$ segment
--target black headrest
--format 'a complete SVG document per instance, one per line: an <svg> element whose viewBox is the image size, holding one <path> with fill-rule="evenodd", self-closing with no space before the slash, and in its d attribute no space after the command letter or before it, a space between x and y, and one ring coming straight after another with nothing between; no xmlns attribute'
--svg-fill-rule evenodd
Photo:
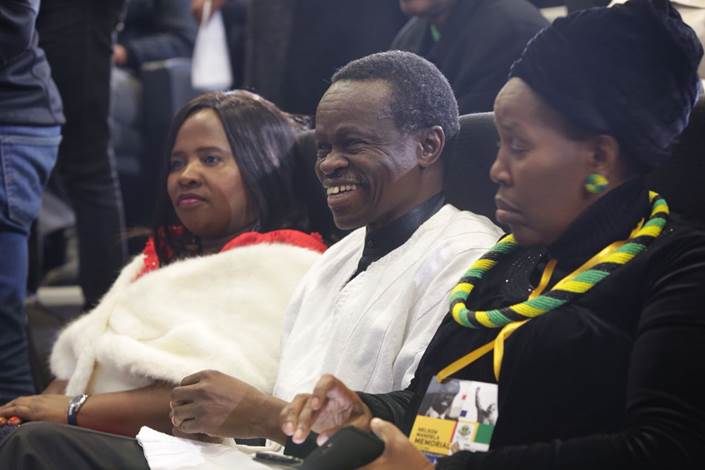
<svg viewBox="0 0 705 470"><path fill-rule="evenodd" d="M672 211L677 212L695 224L705 227L705 98L701 98L691 114L689 124L678 140L673 149L672 157L648 175L646 179L648 187L662 194L667 201Z"/></svg>
<svg viewBox="0 0 705 470"><path fill-rule="evenodd" d="M460 132L452 141L448 142L442 157L445 161L445 190L448 202L461 209L469 211L486 216L494 221L495 206L494 197L496 190L496 186L489 178L489 170L496 156L498 136L494 122L493 112L464 115L460 117Z"/></svg>

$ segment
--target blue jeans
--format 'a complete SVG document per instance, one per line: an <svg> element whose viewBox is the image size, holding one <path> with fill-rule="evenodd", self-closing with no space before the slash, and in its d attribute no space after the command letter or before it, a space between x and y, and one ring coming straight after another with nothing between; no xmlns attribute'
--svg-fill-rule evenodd
<svg viewBox="0 0 705 470"><path fill-rule="evenodd" d="M41 203L43 188L56 161L61 137L59 126L39 127L0 125L0 404L19 395L30 394L34 392L28 355L28 347L26 333L26 319L22 307L24 299L28 265L27 240L31 225L37 216Z"/></svg>

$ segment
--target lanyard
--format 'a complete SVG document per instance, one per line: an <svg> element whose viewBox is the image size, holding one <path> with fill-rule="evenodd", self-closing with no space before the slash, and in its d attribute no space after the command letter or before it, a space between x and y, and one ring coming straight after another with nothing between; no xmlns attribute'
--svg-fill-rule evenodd
<svg viewBox="0 0 705 470"><path fill-rule="evenodd" d="M495 339L453 362L436 374L437 380L442 383L445 379L478 360L486 354L494 350L493 367L495 378L498 382L499 380L504 352L504 341L529 320L524 320L507 324L500 331ZM630 234L627 240L617 241L604 248L578 268L570 274L559 281L553 288L565 287L570 284L576 276L601 262L635 235L643 225L643 219ZM530 295L528 299L533 299L543 293L549 283L554 271L557 261L554 259L549 261L543 271L539 285ZM581 285L573 287L580 289Z"/></svg>

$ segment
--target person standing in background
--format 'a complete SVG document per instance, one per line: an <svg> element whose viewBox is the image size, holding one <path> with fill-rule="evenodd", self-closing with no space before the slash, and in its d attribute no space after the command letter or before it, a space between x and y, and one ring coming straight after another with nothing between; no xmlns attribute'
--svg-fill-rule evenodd
<svg viewBox="0 0 705 470"><path fill-rule="evenodd" d="M125 0L108 0L97 2L86 0L44 0L37 22L41 45L52 68L52 75L64 101L66 118L56 171L63 184L76 215L79 247L79 282L84 294L86 307L94 306L113 282L126 259L126 246L123 239L124 225L121 197L114 161L109 149L109 129L108 122L113 35L122 13Z"/></svg>
<svg viewBox="0 0 705 470"><path fill-rule="evenodd" d="M28 354L28 345L26 333L26 319L23 309L28 266L28 237L31 225L38 213L44 186L56 161L64 118L59 94L51 78L50 68L43 51L39 47L35 24L41 0L3 0L0 4L0 403L21 395L34 392Z"/></svg>
<svg viewBox="0 0 705 470"><path fill-rule="evenodd" d="M319 101L330 84L329 78L338 69L350 61L385 49L406 20L396 0L249 0L212 0L212 10L222 9L226 28L229 32L232 64L241 64L243 51L238 44L236 35L242 33L240 21L246 21L243 70L234 74L236 85L255 91L273 102L287 112L313 116ZM198 20L202 16L205 0L192 0L192 11Z"/></svg>
<svg viewBox="0 0 705 470"><path fill-rule="evenodd" d="M126 227L131 228L147 225L152 218L153 204L149 202L156 199L157 193L151 184L158 178L159 162L156 153L164 143L166 128L160 132L154 127L155 112L163 117L165 125L188 95L174 100L173 106L168 105L144 92L143 66L148 63L160 70L172 70L170 65L153 63L177 58L191 60L198 26L191 12L191 0L130 0L127 5L123 27L118 33L112 56L110 123L111 145L120 182ZM141 248L140 244L128 241L128 249L132 255Z"/></svg>
<svg viewBox="0 0 705 470"><path fill-rule="evenodd" d="M529 40L548 23L536 7L525 0L399 0L401 10L412 17L392 42L390 49L398 49L417 53L435 64L448 79L457 97L460 114L492 111L495 97L507 80L507 75L512 62L518 58Z"/></svg>
<svg viewBox="0 0 705 470"><path fill-rule="evenodd" d="M114 65L125 68L138 75L141 66L147 62L164 60L176 57L191 58L197 31L197 25L191 13L191 0L129 0L126 12L124 26L117 36L117 40L113 50L112 60Z"/></svg>

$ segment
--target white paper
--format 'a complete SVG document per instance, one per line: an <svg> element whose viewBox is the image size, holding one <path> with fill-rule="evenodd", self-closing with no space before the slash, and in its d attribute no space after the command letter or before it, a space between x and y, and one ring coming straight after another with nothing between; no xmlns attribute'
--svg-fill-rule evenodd
<svg viewBox="0 0 705 470"><path fill-rule="evenodd" d="M238 449L232 440L225 444L204 443L177 437L162 433L145 426L141 428L136 438L143 449L144 454L151 470L268 470L272 468L252 460L252 456L245 453Z"/></svg>
<svg viewBox="0 0 705 470"><path fill-rule="evenodd" d="M198 90L211 91L227 90L232 84L232 72L224 24L221 12L217 11L209 18L211 2L207 1L204 7L201 24L196 38L192 60L191 81L194 88Z"/></svg>

